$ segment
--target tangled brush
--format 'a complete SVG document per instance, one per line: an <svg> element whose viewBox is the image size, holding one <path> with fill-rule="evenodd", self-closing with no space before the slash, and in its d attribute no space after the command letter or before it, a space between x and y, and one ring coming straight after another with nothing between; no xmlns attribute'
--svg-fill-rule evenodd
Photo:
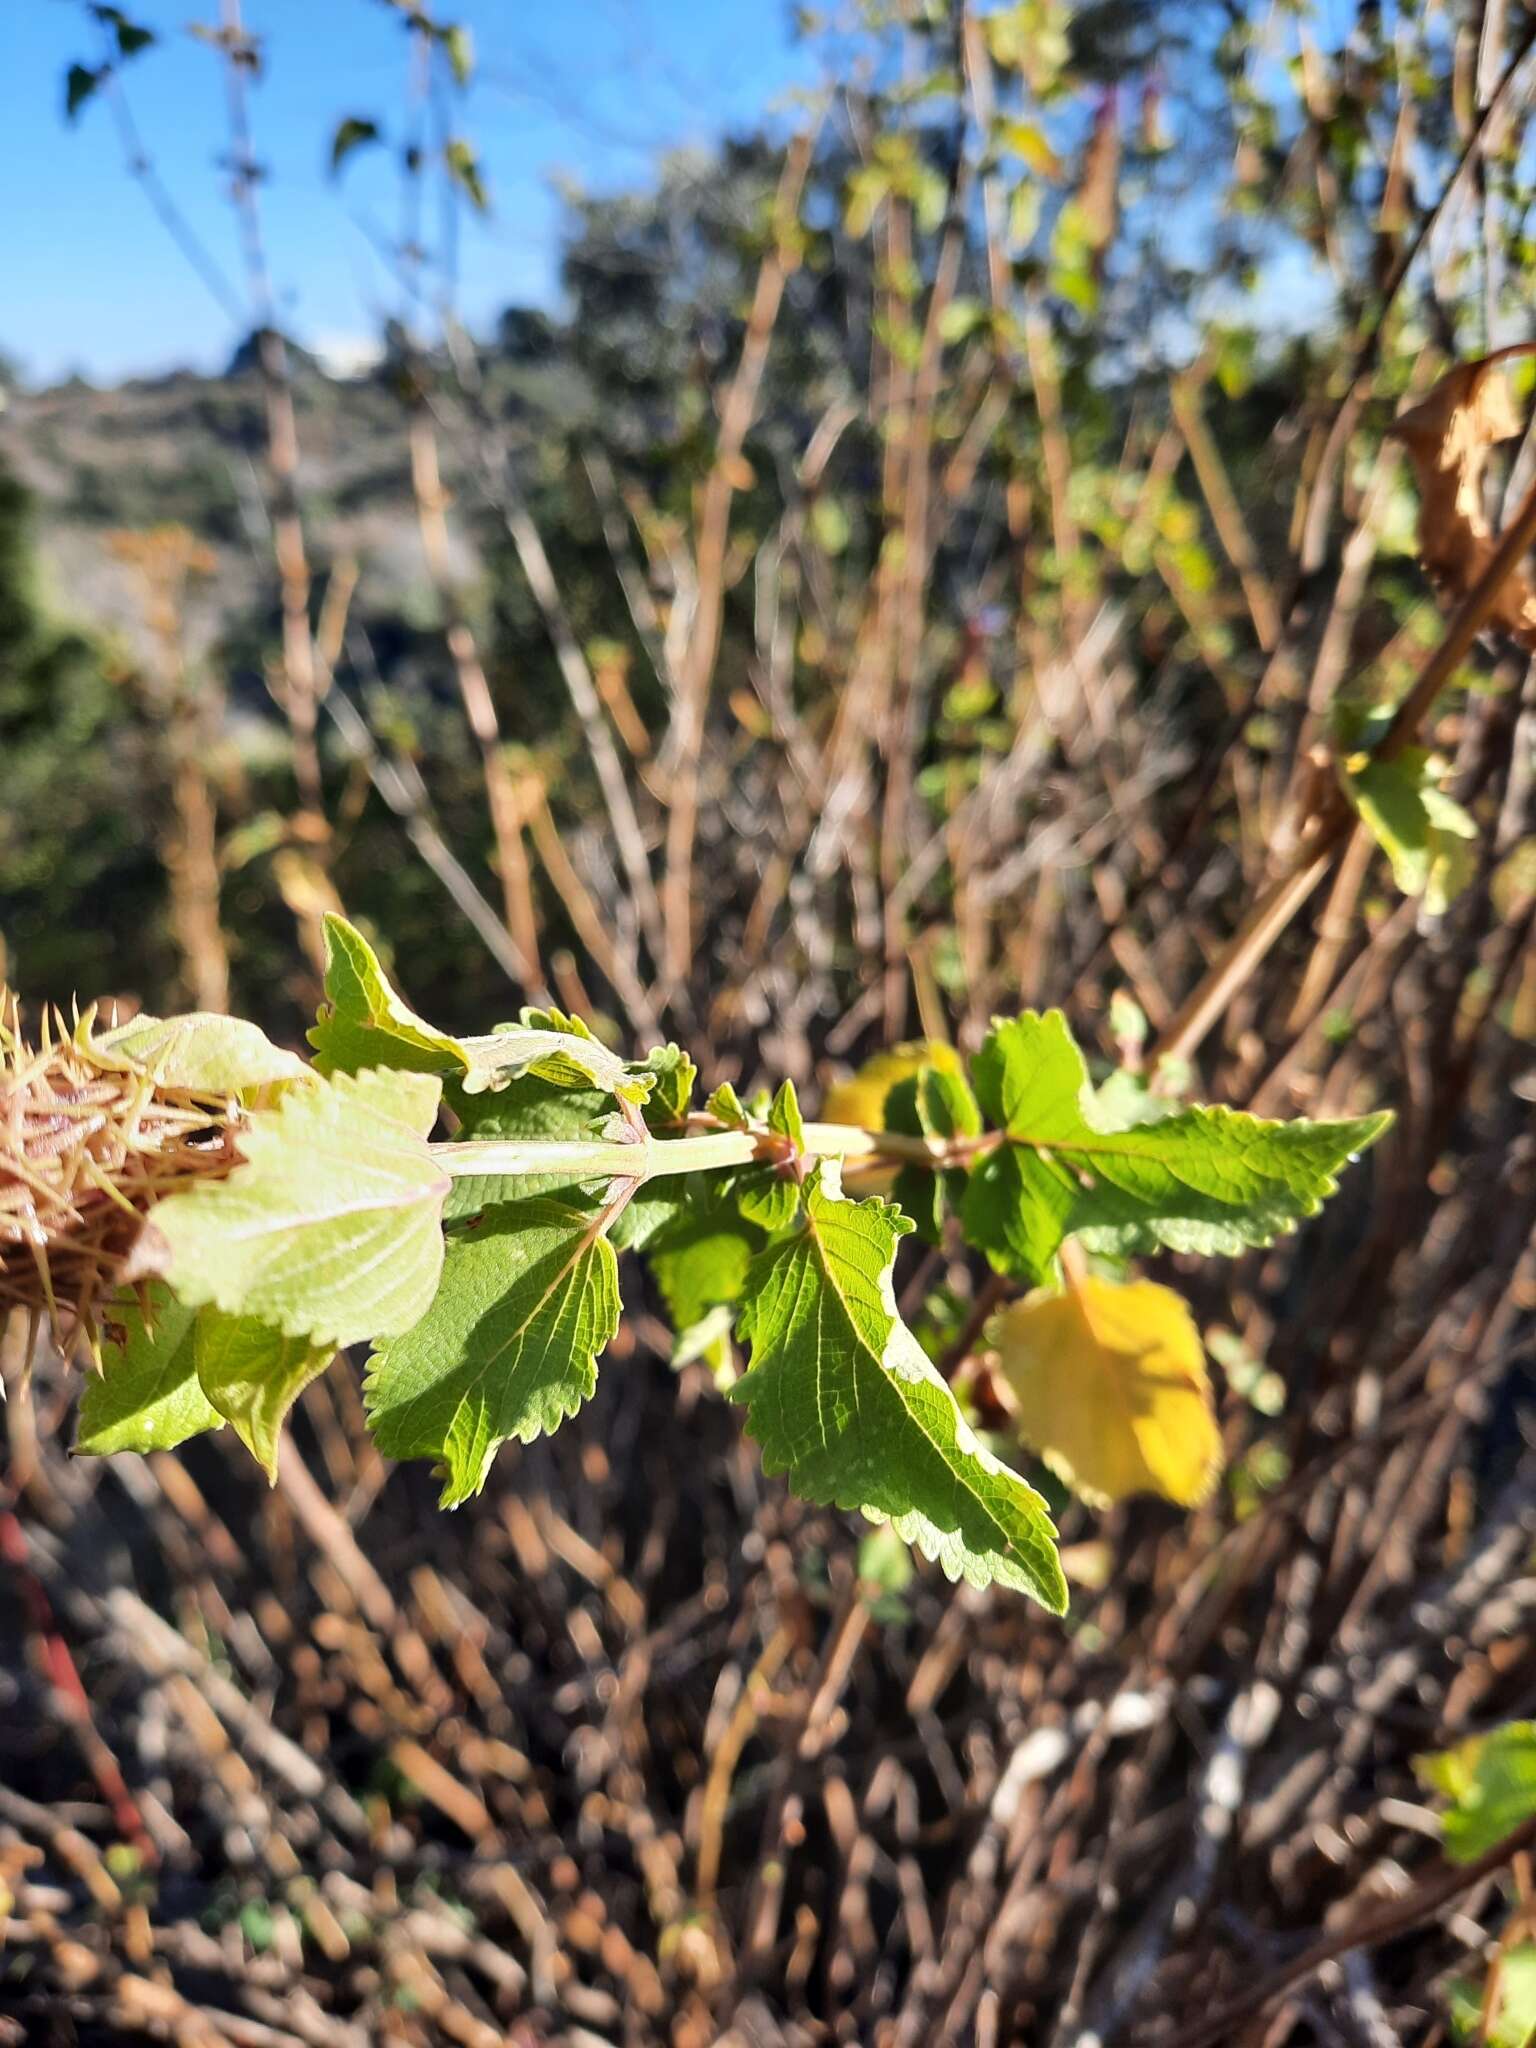
<svg viewBox="0 0 1536 2048"><path fill-rule="evenodd" d="M121 1289L145 1277L143 1261L137 1259L146 1213L158 1200L197 1179L225 1176L238 1160L233 1137L235 1111L229 1098L166 1087L121 1054L95 1041L92 1012L70 1023L58 1013L44 1013L35 1045L24 1037L16 998L0 987L0 1329L15 1311L26 1315L34 1333L46 1323L59 1350L69 1352L81 1338L97 1354L99 1313Z"/></svg>

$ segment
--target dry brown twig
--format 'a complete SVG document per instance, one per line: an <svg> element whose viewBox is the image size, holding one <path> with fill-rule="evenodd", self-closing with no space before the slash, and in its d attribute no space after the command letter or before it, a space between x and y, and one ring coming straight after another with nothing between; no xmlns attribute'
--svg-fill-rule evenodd
<svg viewBox="0 0 1536 2048"><path fill-rule="evenodd" d="M797 265L792 242L802 193L813 154L815 133L807 130L790 143L774 202L772 243L761 263L737 368L722 400L716 452L700 499L694 557L697 592L689 642L679 670L674 736L669 752L669 802L662 898L665 922L663 968L670 987L680 987L692 961L692 867L708 701L718 655L724 611L726 561L731 505L741 479L744 443L755 414L768 350L789 275Z"/></svg>

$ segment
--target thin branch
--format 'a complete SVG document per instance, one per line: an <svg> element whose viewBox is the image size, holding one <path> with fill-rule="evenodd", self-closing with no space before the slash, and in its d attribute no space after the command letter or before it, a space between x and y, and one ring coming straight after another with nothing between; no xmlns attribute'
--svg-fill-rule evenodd
<svg viewBox="0 0 1536 2048"><path fill-rule="evenodd" d="M814 135L802 132L790 145L774 203L774 240L761 265L737 369L722 403L717 449L703 492L695 553L698 599L691 637L680 672L663 890L665 934L662 964L669 987L678 988L686 979L693 953L692 864L698 813L698 791L708 701L720 646L730 514L746 436L755 415L769 346L792 263L790 240L814 146Z"/></svg>
<svg viewBox="0 0 1536 2048"><path fill-rule="evenodd" d="M479 752L503 898L504 919L521 955L530 965L532 981L542 981L537 917L514 782L504 750L498 716L471 627L465 617L452 573L446 513L447 499L441 482L437 441L430 413L418 406L411 415L409 434L412 483L425 556L445 619L445 635L466 717Z"/></svg>
<svg viewBox="0 0 1536 2048"><path fill-rule="evenodd" d="M1423 1883L1406 1898L1360 1916L1350 1924L1321 1937L1298 1956L1260 1978L1251 1988L1183 2037L1181 2048L1218 2048L1239 2038L1237 2029L1330 1963L1356 1949L1373 1947L1395 1939L1430 1920L1448 1904L1508 1867L1516 1855L1536 1844L1536 1817L1531 1817L1475 1862L1450 1867Z"/></svg>
<svg viewBox="0 0 1536 2048"><path fill-rule="evenodd" d="M341 690L331 690L322 702L349 751L364 767L384 803L400 818L409 840L479 936L489 953L516 988L537 1004L548 1004L552 999L535 964L525 958L492 906L488 903L461 862L452 853L428 813L425 795L416 778L382 756L363 718Z"/></svg>

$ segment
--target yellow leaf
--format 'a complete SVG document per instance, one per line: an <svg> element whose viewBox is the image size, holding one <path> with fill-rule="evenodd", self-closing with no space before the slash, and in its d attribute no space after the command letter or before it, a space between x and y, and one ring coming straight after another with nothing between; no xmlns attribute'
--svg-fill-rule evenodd
<svg viewBox="0 0 1536 2048"><path fill-rule="evenodd" d="M1195 1322L1182 1298L1150 1280L1119 1284L1086 1276L1064 1295L1039 1291L1000 1313L990 1329L1000 1368L1016 1398L1018 1431L1083 1498L1105 1505L1137 1492L1154 1492L1187 1507L1206 1498L1221 1468L1221 1446L1204 1354Z"/></svg>
<svg viewBox="0 0 1536 2048"><path fill-rule="evenodd" d="M895 1085L916 1075L926 1067L957 1076L964 1074L961 1057L954 1048L940 1041L914 1041L871 1056L849 1080L834 1084L828 1091L822 1109L822 1121L881 1130L886 1096Z"/></svg>

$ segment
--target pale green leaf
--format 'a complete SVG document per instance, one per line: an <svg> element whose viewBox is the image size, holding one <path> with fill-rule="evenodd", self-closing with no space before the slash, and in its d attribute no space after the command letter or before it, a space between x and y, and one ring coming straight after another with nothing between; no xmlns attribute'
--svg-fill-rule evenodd
<svg viewBox="0 0 1536 2048"><path fill-rule="evenodd" d="M89 1378L81 1399L75 1450L90 1454L171 1449L195 1435L222 1426L223 1418L204 1395L198 1379L195 1352L196 1312L158 1285L149 1290L151 1325L147 1325L137 1300L113 1308L106 1320L102 1375Z"/></svg>
<svg viewBox="0 0 1536 2048"><path fill-rule="evenodd" d="M472 145L465 139L456 137L448 140L443 151L444 161L451 178L464 192L477 212L485 213L489 206L489 198L480 161Z"/></svg>
<svg viewBox="0 0 1536 2048"><path fill-rule="evenodd" d="M143 1014L92 1039L89 1054L95 1063L117 1070L141 1070L163 1088L215 1096L248 1096L267 1087L310 1079L312 1069L296 1055L272 1044L255 1024L213 1013L190 1013L163 1020Z"/></svg>
<svg viewBox="0 0 1536 2048"><path fill-rule="evenodd" d="M1442 1752L1416 1757L1415 1769L1422 1781L1451 1800L1442 1822L1445 1852L1454 1863L1475 1862L1536 1814L1536 1721L1512 1721Z"/></svg>
<svg viewBox="0 0 1536 2048"><path fill-rule="evenodd" d="M1536 1945L1524 1941L1504 1951L1498 1961L1498 1982L1485 2032L1484 2025L1485 1986L1469 1979L1455 1979L1447 1988L1447 2001L1454 2041L1479 2048L1529 2048L1536 2039Z"/></svg>
<svg viewBox="0 0 1536 2048"><path fill-rule="evenodd" d="M459 1041L418 1017L394 991L368 941L344 919L332 913L324 919L326 958L324 981L326 1002L308 1035L323 1072L356 1073L372 1066L444 1074L466 1074L470 1064Z"/></svg>
<svg viewBox="0 0 1536 2048"><path fill-rule="evenodd" d="M497 1447L511 1437L526 1442L554 1429L593 1393L597 1359L617 1329L620 1310L616 1255L602 1233L601 1217L540 1196L490 1209L476 1226L452 1237L437 1297L417 1327L376 1349L367 1374L366 1397L376 1443L388 1456L434 1458L444 1471L443 1506L456 1506L480 1490Z"/></svg>
<svg viewBox="0 0 1536 2048"><path fill-rule="evenodd" d="M345 920L333 914L326 917L325 1005L309 1036L322 1072L356 1073L374 1067L450 1076L468 1094L499 1089L529 1072L558 1084L579 1087L595 1085L627 1101L642 1103L650 1096L656 1076L644 1068L637 1070L601 1045L577 1021L548 1013L526 1012L527 1021L486 1035L461 1039L439 1030L415 1014L394 991L369 943Z"/></svg>
<svg viewBox="0 0 1536 2048"><path fill-rule="evenodd" d="M670 1363L675 1371L698 1360L705 1364L720 1391L727 1391L737 1378L731 1342L734 1316L730 1306L721 1304L706 1312L700 1320L679 1330L672 1349Z"/></svg>
<svg viewBox="0 0 1536 2048"><path fill-rule="evenodd" d="M746 1129L750 1121L749 1115L731 1083L721 1083L708 1097L705 1110L727 1128Z"/></svg>
<svg viewBox="0 0 1536 2048"><path fill-rule="evenodd" d="M888 1523L872 1530L861 1541L858 1554L858 1580L867 1594L894 1596L905 1592L914 1577L909 1551Z"/></svg>
<svg viewBox="0 0 1536 2048"><path fill-rule="evenodd" d="M232 1427L275 1484L281 1431L287 1414L303 1388L327 1368L335 1354L330 1346L317 1346L249 1316L231 1316L209 1307L198 1312L194 1326L194 1350L198 1380L208 1401Z"/></svg>
<svg viewBox="0 0 1536 2048"><path fill-rule="evenodd" d="M1423 897L1426 912L1441 916L1474 874L1477 825L1463 808L1437 786L1446 765L1423 748L1408 747L1390 760L1378 761L1367 752L1352 756L1346 763L1345 783L1363 824L1387 854L1397 886L1409 897Z"/></svg>
<svg viewBox="0 0 1536 2048"><path fill-rule="evenodd" d="M804 1227L761 1253L748 1275L741 1330L752 1349L751 1369L731 1392L744 1403L767 1469L786 1471L797 1493L889 1521L951 1575L981 1586L995 1580L1030 1593L1054 1612L1065 1611L1066 1591L1044 1502L988 1451L965 1422L948 1387L898 1317L892 1278L897 1244L912 1225L898 1210L880 1201L851 1202L842 1196L836 1165L826 1160L806 1190Z"/></svg>
<svg viewBox="0 0 1536 2048"><path fill-rule="evenodd" d="M652 1091L645 1104L646 1122L654 1128L682 1123L689 1111L697 1078L697 1068L691 1056L670 1041L666 1046L653 1047L639 1065L642 1072L648 1072L655 1076Z"/></svg>
<svg viewBox="0 0 1536 2048"><path fill-rule="evenodd" d="M435 1291L442 1264L441 1216L450 1180L433 1159L427 1140L438 1108L439 1082L429 1075L377 1072L345 1076L286 1094L277 1109L254 1113L238 1138L244 1161L225 1181L203 1183L157 1204L152 1221L167 1248L166 1276L181 1299L255 1317L332 1347L405 1330L423 1314Z"/></svg>
<svg viewBox="0 0 1536 2048"><path fill-rule="evenodd" d="M439 33L456 83L462 86L468 83L473 73L475 61L472 31L465 24L452 24L442 28Z"/></svg>

